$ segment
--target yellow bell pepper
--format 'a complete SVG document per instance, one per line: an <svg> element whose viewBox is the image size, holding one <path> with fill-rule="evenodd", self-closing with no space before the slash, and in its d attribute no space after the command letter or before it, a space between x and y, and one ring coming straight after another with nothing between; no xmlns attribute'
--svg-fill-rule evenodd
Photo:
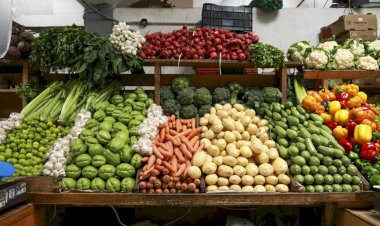
<svg viewBox="0 0 380 226"><path fill-rule="evenodd" d="M344 125L348 123L349 119L349 112L350 111L342 109L344 110L340 110L335 113L334 117L334 121L338 123L339 124Z"/></svg>
<svg viewBox="0 0 380 226"><path fill-rule="evenodd" d="M332 119L332 115L324 112L323 114L322 112L320 116L323 118L324 122L328 122L332 121L333 117Z"/></svg>
<svg viewBox="0 0 380 226"><path fill-rule="evenodd" d="M347 129L342 127L343 126L338 126L333 129L333 134L337 141L338 140L343 139L343 138L347 138L348 134L348 130Z"/></svg>
<svg viewBox="0 0 380 226"><path fill-rule="evenodd" d="M353 84L350 84L348 85L347 86L346 92L350 95L348 96L352 97L356 96L359 91L359 87L357 85Z"/></svg>
<svg viewBox="0 0 380 226"><path fill-rule="evenodd" d="M331 101L328 105L329 109L329 113L333 115L338 111L341 110L341 105L339 101L333 100L335 101Z"/></svg>
<svg viewBox="0 0 380 226"><path fill-rule="evenodd" d="M348 108L353 108L361 106L362 100L359 96L355 96L351 98L350 98L348 102Z"/></svg>
<svg viewBox="0 0 380 226"><path fill-rule="evenodd" d="M358 92L357 95L362 101L362 103L366 103L367 101L367 94L361 91L362 92Z"/></svg>
<svg viewBox="0 0 380 226"><path fill-rule="evenodd" d="M371 141L372 137L372 130L370 126L369 125L361 124L359 125L357 125L354 130L354 140L359 143L361 144L367 142Z"/></svg>

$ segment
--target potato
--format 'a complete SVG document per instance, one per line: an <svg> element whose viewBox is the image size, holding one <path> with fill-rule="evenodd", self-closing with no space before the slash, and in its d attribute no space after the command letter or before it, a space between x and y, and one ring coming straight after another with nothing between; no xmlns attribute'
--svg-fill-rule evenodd
<svg viewBox="0 0 380 226"><path fill-rule="evenodd" d="M233 170L230 166L224 165L222 165L218 167L217 172L218 175L224 177L231 177L229 176L233 175Z"/></svg>
<svg viewBox="0 0 380 226"><path fill-rule="evenodd" d="M191 166L187 168L188 174L192 179L199 179L201 176L201 171L199 167L197 166Z"/></svg>
<svg viewBox="0 0 380 226"><path fill-rule="evenodd" d="M255 157L255 161L260 164L267 163L269 162L269 157L266 153L262 152L262 153L256 155Z"/></svg>
<svg viewBox="0 0 380 226"><path fill-rule="evenodd" d="M205 149L211 145L211 141L209 139L205 138L201 139L200 143L204 143L204 149Z"/></svg>
<svg viewBox="0 0 380 226"><path fill-rule="evenodd" d="M210 140L214 139L215 135L213 131L211 130L207 130L207 131L203 133L204 138L206 138Z"/></svg>
<svg viewBox="0 0 380 226"><path fill-rule="evenodd" d="M238 112L235 108L231 108L228 112L230 114L228 115L232 117L232 115L236 114Z"/></svg>
<svg viewBox="0 0 380 226"><path fill-rule="evenodd" d="M259 165L259 173L263 176L269 176L273 174L274 170L271 164L267 163L262 163L264 164Z"/></svg>
<svg viewBox="0 0 380 226"><path fill-rule="evenodd" d="M248 158L252 156L253 154L251 148L249 146L243 145L245 146L240 147L240 154L245 157Z"/></svg>
<svg viewBox="0 0 380 226"><path fill-rule="evenodd" d="M254 184L257 185L264 185L265 183L265 177L261 175L256 175L254 178Z"/></svg>
<svg viewBox="0 0 380 226"><path fill-rule="evenodd" d="M255 110L253 109L246 109L245 112L245 114L251 118L252 119L256 114Z"/></svg>
<svg viewBox="0 0 380 226"><path fill-rule="evenodd" d="M205 183L208 185L215 185L217 183L218 177L216 174L210 174L206 176L205 179Z"/></svg>
<svg viewBox="0 0 380 226"><path fill-rule="evenodd" d="M222 156L223 157L228 155L228 153L224 150L220 152L220 156Z"/></svg>
<svg viewBox="0 0 380 226"><path fill-rule="evenodd" d="M216 145L217 143L217 139L215 138L211 140L211 143L212 145Z"/></svg>
<svg viewBox="0 0 380 226"><path fill-rule="evenodd" d="M207 121L209 120L204 117L203 116L200 120L200 125L203 126L207 126L209 122Z"/></svg>
<svg viewBox="0 0 380 226"><path fill-rule="evenodd" d="M222 157L223 163L224 164L232 167L236 165L237 163L237 159L235 157L227 155L227 156Z"/></svg>
<svg viewBox="0 0 380 226"><path fill-rule="evenodd" d="M213 157L211 155L207 154L206 155L205 163L208 162L212 162Z"/></svg>
<svg viewBox="0 0 380 226"><path fill-rule="evenodd" d="M224 177L219 177L217 180L217 185L220 186L229 186L229 179L228 179Z"/></svg>
<svg viewBox="0 0 380 226"><path fill-rule="evenodd" d="M288 185L290 184L290 180L289 176L288 176L285 174L279 174L278 177L278 183Z"/></svg>
<svg viewBox="0 0 380 226"><path fill-rule="evenodd" d="M209 185L211 186L207 186L206 191L207 192L217 191L218 189L219 188L215 185Z"/></svg>
<svg viewBox="0 0 380 226"><path fill-rule="evenodd" d="M285 174L288 170L288 165L286 161L281 158L279 158L275 159L272 163L272 164L274 171L277 175L281 174Z"/></svg>
<svg viewBox="0 0 380 226"><path fill-rule="evenodd" d="M210 124L214 125L216 124L220 124L221 122L222 121L218 118L219 117L214 114L211 114L209 118L208 119Z"/></svg>
<svg viewBox="0 0 380 226"><path fill-rule="evenodd" d="M222 120L222 124L225 130L231 131L235 130L235 123L233 119L229 118L223 118Z"/></svg>
<svg viewBox="0 0 380 226"><path fill-rule="evenodd" d="M225 131L224 136L224 140L225 138L226 142L231 143L235 141L236 139L235 134L230 131Z"/></svg>
<svg viewBox="0 0 380 226"><path fill-rule="evenodd" d="M215 145L211 145L206 149L207 151L207 153L214 157L217 156L219 156L220 152L219 148Z"/></svg>
<svg viewBox="0 0 380 226"><path fill-rule="evenodd" d="M202 151L199 151L193 156L192 161L192 165L195 166L201 167L205 162L206 160L206 156L207 156L206 152Z"/></svg>
<svg viewBox="0 0 380 226"><path fill-rule="evenodd" d="M244 127L246 127L252 122L252 118L250 116L246 115L241 115L239 119L239 120Z"/></svg>
<svg viewBox="0 0 380 226"><path fill-rule="evenodd" d="M212 125L210 129L216 134L221 132L223 129L223 125L219 123Z"/></svg>
<svg viewBox="0 0 380 226"><path fill-rule="evenodd" d="M262 152L266 153L268 156L269 158L269 154L268 151L269 153L269 149L266 145L262 145Z"/></svg>
<svg viewBox="0 0 380 226"><path fill-rule="evenodd" d="M252 176L248 175L245 175L241 177L241 183L244 185L252 185L254 182L254 178Z"/></svg>
<svg viewBox="0 0 380 226"><path fill-rule="evenodd" d="M240 156L236 158L237 160L237 164L242 166L245 167L248 163L248 159L244 157Z"/></svg>
<svg viewBox="0 0 380 226"><path fill-rule="evenodd" d="M224 131L222 131L216 135L216 138L219 139L224 139Z"/></svg>
<svg viewBox="0 0 380 226"><path fill-rule="evenodd" d="M226 191L230 190L228 186L221 186L217 188L219 189L218 190L222 191Z"/></svg>
<svg viewBox="0 0 380 226"><path fill-rule="evenodd" d="M278 150L275 148L270 148L267 153L270 159L270 160L274 160L278 158L279 156Z"/></svg>
<svg viewBox="0 0 380 226"><path fill-rule="evenodd" d="M236 142L237 141L242 140L242 136L241 133L235 130L231 132L235 135Z"/></svg>
<svg viewBox="0 0 380 226"><path fill-rule="evenodd" d="M240 191L243 189L239 186L241 185L235 184L234 184L229 187L230 189L231 190L236 191Z"/></svg>
<svg viewBox="0 0 380 226"><path fill-rule="evenodd" d="M232 105L228 103L224 105L223 104L223 109L227 111L231 110L232 109Z"/></svg>
<svg viewBox="0 0 380 226"><path fill-rule="evenodd" d="M269 192L276 192L276 188L272 185L270 184L266 184L265 187L266 191Z"/></svg>
<svg viewBox="0 0 380 226"><path fill-rule="evenodd" d="M260 143L262 142L260 142L254 141L256 142L252 142L250 146L251 149L254 154L259 154L263 152L263 146L265 146Z"/></svg>
<svg viewBox="0 0 380 226"><path fill-rule="evenodd" d="M264 128L268 128L269 127L262 127L258 128L258 129L255 135L257 135L255 136L259 138L262 134L268 133L266 132L268 131Z"/></svg>
<svg viewBox="0 0 380 226"><path fill-rule="evenodd" d="M229 155L234 157L238 157L240 154L240 153L239 149L237 149L235 144L234 143L230 143L226 146L226 150Z"/></svg>
<svg viewBox="0 0 380 226"><path fill-rule="evenodd" d="M257 165L253 163L248 163L245 168L246 170L246 174L254 177L257 175L259 171Z"/></svg>
<svg viewBox="0 0 380 226"><path fill-rule="evenodd" d="M221 119L229 117L228 116L228 111L227 111L223 109L219 110L217 110L216 115Z"/></svg>
<svg viewBox="0 0 380 226"><path fill-rule="evenodd" d="M240 177L237 175L233 175L229 177L229 183L232 184L240 184L241 182L241 177Z"/></svg>
<svg viewBox="0 0 380 226"><path fill-rule="evenodd" d="M243 125L240 121L235 121L235 130L239 132L240 134L244 132L245 130L244 126Z"/></svg>
<svg viewBox="0 0 380 226"><path fill-rule="evenodd" d="M211 162L205 162L202 167L202 172L206 174L213 174L215 173L217 169L217 165L215 163Z"/></svg>
<svg viewBox="0 0 380 226"><path fill-rule="evenodd" d="M278 182L278 178L276 176L272 175L270 176L268 176L265 178L266 184L276 185Z"/></svg>
<svg viewBox="0 0 380 226"><path fill-rule="evenodd" d="M223 105L219 104L215 104L214 106L216 110L222 110L223 109Z"/></svg>
<svg viewBox="0 0 380 226"><path fill-rule="evenodd" d="M289 187L287 185L281 184L277 184L275 187L277 192L289 192Z"/></svg>
<svg viewBox="0 0 380 226"><path fill-rule="evenodd" d="M233 168L233 173L236 175L240 176L240 177L245 175L246 174L246 170L243 166L239 165L235 165Z"/></svg>
<svg viewBox="0 0 380 226"><path fill-rule="evenodd" d="M250 139L250 135L248 131L244 131L241 135L242 135L242 140L247 141L251 140Z"/></svg>
<svg viewBox="0 0 380 226"><path fill-rule="evenodd" d="M245 107L241 104L236 103L236 104L233 105L234 108L240 112L241 112L245 111Z"/></svg>
<svg viewBox="0 0 380 226"><path fill-rule="evenodd" d="M268 146L268 148L275 148L276 145L275 141L271 140L268 140L264 142L264 145Z"/></svg>
<svg viewBox="0 0 380 226"><path fill-rule="evenodd" d="M259 138L263 143L269 139L269 136L267 132L263 133L263 134L259 136Z"/></svg>
<svg viewBox="0 0 380 226"><path fill-rule="evenodd" d="M236 142L236 146L237 148L241 148L243 146L249 146L251 143L249 141L241 140Z"/></svg>
<svg viewBox="0 0 380 226"><path fill-rule="evenodd" d="M208 127L206 126L201 126L202 132L201 137L204 137L204 132L208 131Z"/></svg>
<svg viewBox="0 0 380 226"><path fill-rule="evenodd" d="M233 114L232 113L231 117L234 121L238 121L241 115L242 115L241 112L237 112Z"/></svg>
<svg viewBox="0 0 380 226"><path fill-rule="evenodd" d="M222 139L218 139L215 145L218 146L219 150L225 150L226 148L226 144L227 146L226 140Z"/></svg>
<svg viewBox="0 0 380 226"><path fill-rule="evenodd" d="M254 191L252 186L243 186L242 189L242 191L250 191L250 192Z"/></svg>
<svg viewBox="0 0 380 226"><path fill-rule="evenodd" d="M215 158L214 156L212 162L216 164L218 166L222 165L223 163L223 157L221 156L216 156Z"/></svg>
<svg viewBox="0 0 380 226"><path fill-rule="evenodd" d="M246 131L251 135L255 135L257 133L258 129L257 125L252 123L250 123L247 128Z"/></svg>
<svg viewBox="0 0 380 226"><path fill-rule="evenodd" d="M257 125L259 123L260 119L261 118L257 116L253 116L255 117L252 117L252 123L256 124Z"/></svg>
<svg viewBox="0 0 380 226"><path fill-rule="evenodd" d="M264 186L262 185L256 185L253 189L254 192L266 192L266 190Z"/></svg>
<svg viewBox="0 0 380 226"><path fill-rule="evenodd" d="M257 122L257 126L259 127L263 127L268 125L268 121L265 119L261 119L261 120Z"/></svg>
<svg viewBox="0 0 380 226"><path fill-rule="evenodd" d="M209 113L206 113L203 117L204 119L205 117L208 121L211 114Z"/></svg>

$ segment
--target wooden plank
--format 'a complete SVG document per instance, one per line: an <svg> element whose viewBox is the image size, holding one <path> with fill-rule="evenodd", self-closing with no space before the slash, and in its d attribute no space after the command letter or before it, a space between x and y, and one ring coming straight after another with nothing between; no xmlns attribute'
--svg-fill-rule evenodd
<svg viewBox="0 0 380 226"><path fill-rule="evenodd" d="M0 93L17 93L18 89L0 89Z"/></svg>
<svg viewBox="0 0 380 226"><path fill-rule="evenodd" d="M284 104L285 104L287 97L287 76L288 78L287 72L287 68L284 66L282 66L281 69L280 74L281 72L281 90L282 94L281 103Z"/></svg>
<svg viewBox="0 0 380 226"><path fill-rule="evenodd" d="M296 205L305 206L326 203L342 203L359 200L367 203L367 206L371 206L373 203L374 192L326 193L242 193L225 193L193 194L149 194L127 193L63 193L41 192L30 192L28 195L29 202L36 204L47 205L64 205L87 206L102 206L107 205L131 207L150 206L244 206L267 205ZM354 201L351 207L355 207Z"/></svg>
<svg viewBox="0 0 380 226"><path fill-rule="evenodd" d="M154 60L144 60L143 64L141 65L146 66L153 66L157 64L161 66L166 66L197 67L219 67L219 61L217 60L211 60L207 59L203 60L197 60L181 59L178 65L178 59L156 59ZM246 61L226 60L222 60L221 62L221 66L224 67L234 67L251 68L256 67L252 64ZM270 68L272 67L267 67Z"/></svg>
<svg viewBox="0 0 380 226"><path fill-rule="evenodd" d="M380 78L380 70L375 71L359 70L331 70L327 71L313 70L304 70L304 79L348 79L369 78Z"/></svg>
<svg viewBox="0 0 380 226"><path fill-rule="evenodd" d="M0 59L0 66L23 66L25 62L29 62L28 61L27 59L14 60L4 59Z"/></svg>
<svg viewBox="0 0 380 226"><path fill-rule="evenodd" d="M21 108L21 100L18 96L16 92L10 93L1 93L0 91L0 118L8 118L9 114L12 112L20 112Z"/></svg>
<svg viewBox="0 0 380 226"><path fill-rule="evenodd" d="M29 73L29 61L23 61L23 65L22 78L22 84L26 85L27 83L28 85ZM22 108L23 108L27 105L27 101L26 100L22 100Z"/></svg>
<svg viewBox="0 0 380 226"><path fill-rule="evenodd" d="M302 62L298 61L286 61L284 65L288 68L294 68L301 67L303 66Z"/></svg>
<svg viewBox="0 0 380 226"><path fill-rule="evenodd" d="M154 85L155 89L154 91L155 103L158 105L160 105L160 95L161 77L161 65L160 67L159 63L155 63L154 68L155 73L154 76Z"/></svg>
<svg viewBox="0 0 380 226"><path fill-rule="evenodd" d="M32 204L27 204L17 208L4 213L4 214L0 215L0 224L3 226L22 226L26 225L31 226L44 226L45 224L45 208L41 207L36 207Z"/></svg>

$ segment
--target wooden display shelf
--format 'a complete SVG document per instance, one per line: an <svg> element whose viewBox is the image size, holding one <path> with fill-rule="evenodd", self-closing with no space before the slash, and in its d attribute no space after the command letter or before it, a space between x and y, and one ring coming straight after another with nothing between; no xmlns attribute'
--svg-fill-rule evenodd
<svg viewBox="0 0 380 226"><path fill-rule="evenodd" d="M18 89L0 89L0 93L17 93L18 91Z"/></svg>
<svg viewBox="0 0 380 226"><path fill-rule="evenodd" d="M175 59L157 59L153 60L144 60L143 64L141 65L146 66L157 66L155 65L164 66L171 66L192 67L219 67L219 65L222 67L240 67L247 68L254 67L252 64L246 61L227 60L223 60L219 62L218 60L202 59L204 60L193 60L185 59L181 60Z"/></svg>

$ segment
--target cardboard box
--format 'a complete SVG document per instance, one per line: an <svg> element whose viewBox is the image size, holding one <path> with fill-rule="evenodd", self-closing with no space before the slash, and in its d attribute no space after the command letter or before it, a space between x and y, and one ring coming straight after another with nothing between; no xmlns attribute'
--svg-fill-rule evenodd
<svg viewBox="0 0 380 226"><path fill-rule="evenodd" d="M168 3L174 5L176 9L177 8L193 8L193 0L169 0Z"/></svg>
<svg viewBox="0 0 380 226"><path fill-rule="evenodd" d="M373 30L377 30L377 19L376 15L372 14L349 14L347 15L341 16L337 21L333 23L328 26L330 28L333 35L338 35L346 31L352 31L350 30L360 31Z"/></svg>
<svg viewBox="0 0 380 226"><path fill-rule="evenodd" d="M377 30L368 30L366 31L348 31L336 37L336 41L339 43L343 43L345 41L349 38L354 39L359 39L359 38L365 41L372 41L377 39Z"/></svg>

